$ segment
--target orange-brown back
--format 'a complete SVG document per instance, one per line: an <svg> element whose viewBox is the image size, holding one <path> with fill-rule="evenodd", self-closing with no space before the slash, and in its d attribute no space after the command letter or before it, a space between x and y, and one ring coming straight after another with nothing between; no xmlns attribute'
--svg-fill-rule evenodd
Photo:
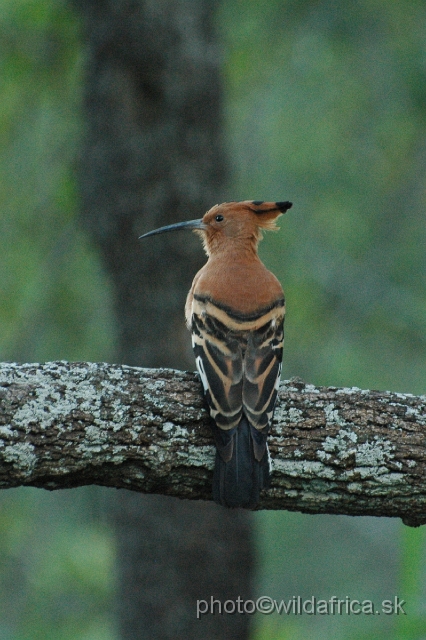
<svg viewBox="0 0 426 640"><path fill-rule="evenodd" d="M190 293L208 296L214 301L230 307L244 314L249 314L267 306L272 302L283 297L283 291L276 277L268 271L258 257L257 248L263 229L277 229L275 220L292 205L287 202L277 202L244 201L217 204L204 215L203 220L205 227L202 231L197 231L202 237L209 260L196 276Z"/></svg>

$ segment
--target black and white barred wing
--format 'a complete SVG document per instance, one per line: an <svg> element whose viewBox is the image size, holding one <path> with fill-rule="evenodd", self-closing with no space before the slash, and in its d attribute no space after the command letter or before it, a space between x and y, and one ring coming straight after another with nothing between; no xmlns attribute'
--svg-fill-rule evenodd
<svg viewBox="0 0 426 640"><path fill-rule="evenodd" d="M211 415L218 427L228 432L237 426L242 416L243 378L243 352L241 342L232 335L224 324L216 318L205 313L198 315L194 313L192 317L192 339L197 368L201 378Z"/></svg>
<svg viewBox="0 0 426 640"><path fill-rule="evenodd" d="M251 427L255 458L260 461L265 453L266 445L266 438L273 415L280 380L284 334L283 330L284 314L278 314L258 329L249 333L244 361L243 384L243 410Z"/></svg>
<svg viewBox="0 0 426 640"><path fill-rule="evenodd" d="M215 305L210 301L202 306L196 299L201 312L192 314L192 326L193 346L198 370L200 374L211 415L220 431L216 436L216 442L219 450L225 458L232 454L232 447L228 443L244 414L249 424L252 435L255 458L260 461L265 452L268 428L272 418L278 387L281 368L283 341L284 300L279 301L258 315L249 317L237 317L228 315L223 308Z"/></svg>

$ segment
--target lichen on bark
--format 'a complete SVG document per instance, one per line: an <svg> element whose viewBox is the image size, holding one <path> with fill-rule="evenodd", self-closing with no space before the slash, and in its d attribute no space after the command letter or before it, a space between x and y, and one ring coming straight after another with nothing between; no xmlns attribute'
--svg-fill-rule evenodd
<svg viewBox="0 0 426 640"><path fill-rule="evenodd" d="M211 479L215 452L200 383L196 373L165 369L148 369L99 363L70 363L62 361L43 364L4 363L0 367L0 487L35 486L51 490L94 484L193 499L211 500ZM304 512L401 517L406 524L417 526L426 522L425 430L426 424L426 397L353 388L317 387L294 379L282 383L269 439L272 469L271 488L263 494L259 508L299 510Z"/></svg>

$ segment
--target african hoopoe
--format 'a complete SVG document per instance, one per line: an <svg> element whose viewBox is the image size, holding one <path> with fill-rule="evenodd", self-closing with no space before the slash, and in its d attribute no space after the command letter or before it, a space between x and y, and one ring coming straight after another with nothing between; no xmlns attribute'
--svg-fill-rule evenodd
<svg viewBox="0 0 426 640"><path fill-rule="evenodd" d="M274 409L281 370L285 306L283 290L275 276L267 270L258 257L257 248L263 229L276 229L275 219L293 205L289 202L242 201L216 205L200 219L169 225L145 234L140 238L182 228L195 230L202 238L208 261L195 277L186 301L186 322L192 333L192 342L198 369L214 423L213 430L217 449L213 485L213 499L224 506L254 508L259 500L259 491L269 485L269 457L266 440Z"/></svg>

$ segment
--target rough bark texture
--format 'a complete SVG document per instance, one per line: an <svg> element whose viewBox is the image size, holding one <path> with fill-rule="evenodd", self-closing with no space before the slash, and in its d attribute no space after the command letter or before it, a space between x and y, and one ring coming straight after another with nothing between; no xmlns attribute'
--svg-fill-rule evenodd
<svg viewBox="0 0 426 640"><path fill-rule="evenodd" d="M80 163L80 187L82 198L82 218L86 227L100 249L102 259L114 284L118 339L117 361L132 365L186 367L194 363L183 319L184 300L193 277L204 261L199 240L189 233L164 236L160 242L138 242L138 236L159 226L200 217L220 199L226 175L226 158L222 143L220 58L213 25L216 0L74 0L84 17L87 46L87 72L85 92L85 125L84 145Z"/></svg>
<svg viewBox="0 0 426 640"><path fill-rule="evenodd" d="M214 450L209 423L197 374L167 369L150 369L102 364L56 362L43 365L2 364L0 371L0 487L5 488L27 485L56 489L91 483L192 499L210 500ZM424 436L426 425L426 396L362 390L355 388L316 387L294 379L282 383L269 442L273 468L271 488L264 495L259 508L299 510L304 512L401 517L406 523L415 526L426 522L426 449Z"/></svg>
<svg viewBox="0 0 426 640"><path fill-rule="evenodd" d="M84 101L85 132L80 163L81 213L85 226L99 249L114 289L117 338L116 361L134 366L193 368L193 356L183 316L185 298L193 277L204 261L199 241L191 234L164 235L161 241L138 242L139 235L158 226L200 216L215 203L233 197L224 194L227 167L221 115L222 93L219 48L214 28L216 0L73 0L83 18L87 55ZM121 640L143 638L168 640L224 637L224 617L209 616L197 621L194 612L194 592L223 599L240 595L250 599L253 558L249 513L229 514L206 502L190 503L172 501L162 496L146 496L121 491L107 510L117 533L117 545L119 592L116 597ZM242 640L247 638L250 616L226 616L226 636Z"/></svg>

